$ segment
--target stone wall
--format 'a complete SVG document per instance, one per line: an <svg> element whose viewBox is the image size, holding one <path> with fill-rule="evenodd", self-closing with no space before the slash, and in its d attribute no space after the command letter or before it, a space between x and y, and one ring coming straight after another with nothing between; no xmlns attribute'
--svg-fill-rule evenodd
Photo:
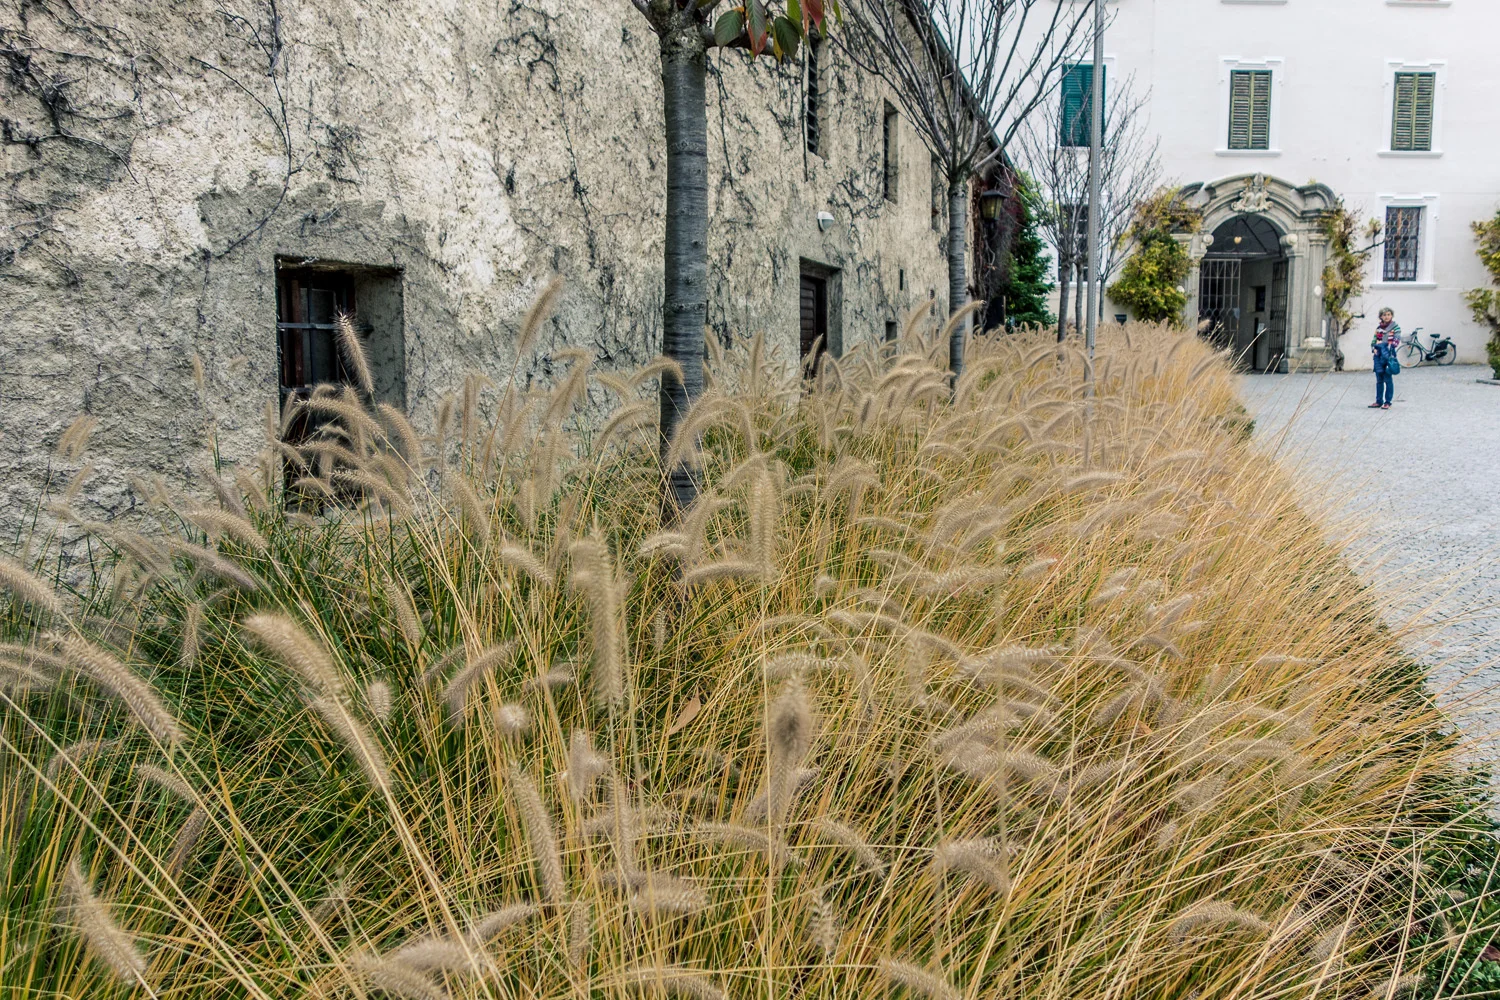
<svg viewBox="0 0 1500 1000"><path fill-rule="evenodd" d="M276 400L276 271L279 261L338 261L399 276L401 379L396 391L420 424L471 370L528 381L550 379L556 349L587 346L605 366L635 366L659 353L664 177L657 40L625 0L429 0L227 0L7 0L0 10L0 49L10 69L0 86L7 219L0 242L0 530L19 542L77 464L60 465L52 447L80 412L99 420L87 457L96 467L80 505L88 518L126 516L140 501L132 477L187 482L212 459L243 463L261 447L264 404ZM946 286L942 246L932 224L928 154L906 122L899 127L900 200L883 197L882 90L824 46L824 157L805 151L801 62L782 67L732 51L710 57L711 329L724 339L764 330L785 356L796 356L799 261L838 267L843 347L883 334L887 322ZM565 298L532 357L514 358L514 329L538 288L555 272L566 278ZM835 217L827 233L816 225L820 210Z"/></svg>

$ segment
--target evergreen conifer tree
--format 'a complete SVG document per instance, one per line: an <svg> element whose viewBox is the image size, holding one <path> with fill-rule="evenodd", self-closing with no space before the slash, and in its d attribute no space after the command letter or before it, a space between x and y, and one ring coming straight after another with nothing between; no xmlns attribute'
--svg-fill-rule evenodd
<svg viewBox="0 0 1500 1000"><path fill-rule="evenodd" d="M1031 324L1050 326L1055 320L1047 308L1049 296L1055 285L1051 280L1052 262L1040 233L1027 196L1018 199L1019 224L1011 242L1010 280L1006 290L1006 325L1008 329ZM1026 180L1022 177L1018 186L1026 186Z"/></svg>

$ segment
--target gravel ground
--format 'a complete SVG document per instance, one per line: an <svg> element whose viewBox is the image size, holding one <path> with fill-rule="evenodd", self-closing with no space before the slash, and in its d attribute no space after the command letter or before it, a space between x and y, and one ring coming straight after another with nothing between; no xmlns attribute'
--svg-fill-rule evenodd
<svg viewBox="0 0 1500 1000"><path fill-rule="evenodd" d="M1487 366L1409 367L1395 378L1395 403L1389 411L1366 408L1374 399L1374 375L1368 372L1295 375L1248 375L1240 379L1243 399L1256 421L1255 440L1274 452L1299 479L1308 508L1322 513L1358 572L1385 595L1394 626L1421 619L1433 628L1412 642L1413 652L1434 666L1433 682L1443 702L1492 759L1500 760L1500 516L1500 387L1476 382L1491 375Z"/></svg>

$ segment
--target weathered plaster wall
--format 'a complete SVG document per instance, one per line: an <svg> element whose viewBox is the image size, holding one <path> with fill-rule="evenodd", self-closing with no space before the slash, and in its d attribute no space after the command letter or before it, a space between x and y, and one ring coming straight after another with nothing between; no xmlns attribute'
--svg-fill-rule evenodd
<svg viewBox="0 0 1500 1000"><path fill-rule="evenodd" d="M261 445L263 406L275 398L276 257L329 259L402 270L407 408L419 422L474 369L501 378L514 367L514 328L541 283L554 272L568 280L563 304L518 378L548 379L553 350L586 345L607 365L634 366L658 354L664 164L656 39L625 2L297 0L8 0L0 10L0 49L10 72L0 84L6 222L0 237L0 530L15 541L73 466L59 468L51 448L79 412L99 419L88 457L97 470L83 498L87 517L119 517L140 501L128 483L136 475L186 481L216 453L227 463L246 461ZM841 268L845 347L871 337L946 281L940 239L931 226L927 151L902 123L900 201L882 197L882 90L843 62L825 45L825 157L806 153L802 131L802 68L718 53L710 65L711 262L710 325L722 338L762 331L795 356L799 259ZM826 234L815 225L820 209L837 220ZM194 354L203 360L204 383L194 381Z"/></svg>

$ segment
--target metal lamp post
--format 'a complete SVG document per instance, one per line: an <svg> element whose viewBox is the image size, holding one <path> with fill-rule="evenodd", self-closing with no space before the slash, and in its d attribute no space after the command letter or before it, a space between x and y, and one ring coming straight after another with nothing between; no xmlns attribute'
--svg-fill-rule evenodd
<svg viewBox="0 0 1500 1000"><path fill-rule="evenodd" d="M1100 239L1101 157L1103 118L1104 50L1103 44L1105 0L1093 0L1095 8L1090 112L1089 183L1089 198L1087 222L1088 283L1087 290L1086 345L1087 359L1085 367L1086 393L1093 395L1093 364L1098 316L1101 303L1100 270L1102 259Z"/></svg>

